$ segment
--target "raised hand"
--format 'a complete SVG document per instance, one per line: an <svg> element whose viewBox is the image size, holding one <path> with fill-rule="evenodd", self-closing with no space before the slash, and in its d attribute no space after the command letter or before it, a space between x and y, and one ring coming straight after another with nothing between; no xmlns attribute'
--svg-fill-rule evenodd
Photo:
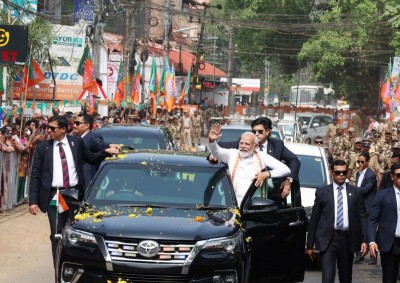
<svg viewBox="0 0 400 283"><path fill-rule="evenodd" d="M215 124L211 129L208 136L209 138L209 143L211 143L215 141L221 137L221 125L217 124Z"/></svg>

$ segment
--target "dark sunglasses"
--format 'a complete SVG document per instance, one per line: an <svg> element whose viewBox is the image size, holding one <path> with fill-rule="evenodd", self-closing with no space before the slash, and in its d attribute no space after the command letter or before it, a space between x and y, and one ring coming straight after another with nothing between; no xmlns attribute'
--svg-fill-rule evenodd
<svg viewBox="0 0 400 283"><path fill-rule="evenodd" d="M50 129L53 133L55 130L56 129L61 127L59 127L49 126L48 124L47 129Z"/></svg>
<svg viewBox="0 0 400 283"><path fill-rule="evenodd" d="M259 134L263 134L264 132L264 130L253 130L252 131L254 134L258 133Z"/></svg>
<svg viewBox="0 0 400 283"><path fill-rule="evenodd" d="M395 177L399 179L400 177L400 173L398 173L394 174Z"/></svg>
<svg viewBox="0 0 400 283"><path fill-rule="evenodd" d="M76 121L75 120L74 125L79 126L82 124L84 124L84 122Z"/></svg>
<svg viewBox="0 0 400 283"><path fill-rule="evenodd" d="M315 144L323 144L323 141L315 141Z"/></svg>
<svg viewBox="0 0 400 283"><path fill-rule="evenodd" d="M334 171L334 174L338 176L342 174L345 175L349 172L346 170L343 171Z"/></svg>
<svg viewBox="0 0 400 283"><path fill-rule="evenodd" d="M364 164L365 162L366 161L358 160L357 159L357 163L360 164Z"/></svg>

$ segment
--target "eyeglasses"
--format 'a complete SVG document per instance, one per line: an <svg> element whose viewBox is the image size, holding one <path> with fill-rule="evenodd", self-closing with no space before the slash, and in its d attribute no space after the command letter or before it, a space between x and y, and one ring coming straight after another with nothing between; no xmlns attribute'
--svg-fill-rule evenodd
<svg viewBox="0 0 400 283"><path fill-rule="evenodd" d="M315 141L315 144L323 144L323 141Z"/></svg>
<svg viewBox="0 0 400 283"><path fill-rule="evenodd" d="M259 134L263 134L264 132L264 130L253 130L252 131L254 134L258 133Z"/></svg>
<svg viewBox="0 0 400 283"><path fill-rule="evenodd" d="M366 161L358 160L357 159L357 163L360 164L364 164L365 162Z"/></svg>
<svg viewBox="0 0 400 283"><path fill-rule="evenodd" d="M339 176L340 175L342 174L345 175L349 172L346 170L342 171L333 171L335 175Z"/></svg>
<svg viewBox="0 0 400 283"><path fill-rule="evenodd" d="M399 179L400 177L400 173L395 173L394 176Z"/></svg>
<svg viewBox="0 0 400 283"><path fill-rule="evenodd" d="M59 127L49 126L48 124L47 129L50 129L53 133L55 130L56 129L61 127Z"/></svg>
<svg viewBox="0 0 400 283"><path fill-rule="evenodd" d="M75 120L74 125L79 126L82 124L84 124L84 122L76 121Z"/></svg>

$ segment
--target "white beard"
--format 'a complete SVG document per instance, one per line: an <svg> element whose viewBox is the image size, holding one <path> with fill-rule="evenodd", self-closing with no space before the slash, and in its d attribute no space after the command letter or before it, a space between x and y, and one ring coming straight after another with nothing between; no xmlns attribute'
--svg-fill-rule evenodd
<svg viewBox="0 0 400 283"><path fill-rule="evenodd" d="M239 152L238 152L240 157L242 158L246 158L250 156L254 153L254 150L250 150L247 152L239 150Z"/></svg>

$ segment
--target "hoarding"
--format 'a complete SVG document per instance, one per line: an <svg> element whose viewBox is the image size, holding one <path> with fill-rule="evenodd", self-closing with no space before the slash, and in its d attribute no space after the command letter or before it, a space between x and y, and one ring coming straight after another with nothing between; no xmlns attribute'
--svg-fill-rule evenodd
<svg viewBox="0 0 400 283"><path fill-rule="evenodd" d="M85 35L86 24L81 21L78 25L72 26L66 26L55 24L53 25L53 29L54 35L50 52L52 56L62 57L72 66L76 66L78 65L83 53L85 45Z"/></svg>
<svg viewBox="0 0 400 283"><path fill-rule="evenodd" d="M94 0L74 0L74 24L76 24L81 20L82 20L87 23L94 23L95 16L94 11Z"/></svg>
<svg viewBox="0 0 400 283"><path fill-rule="evenodd" d="M28 26L6 25L0 25L0 64L7 65L24 64L27 58L28 31Z"/></svg>

